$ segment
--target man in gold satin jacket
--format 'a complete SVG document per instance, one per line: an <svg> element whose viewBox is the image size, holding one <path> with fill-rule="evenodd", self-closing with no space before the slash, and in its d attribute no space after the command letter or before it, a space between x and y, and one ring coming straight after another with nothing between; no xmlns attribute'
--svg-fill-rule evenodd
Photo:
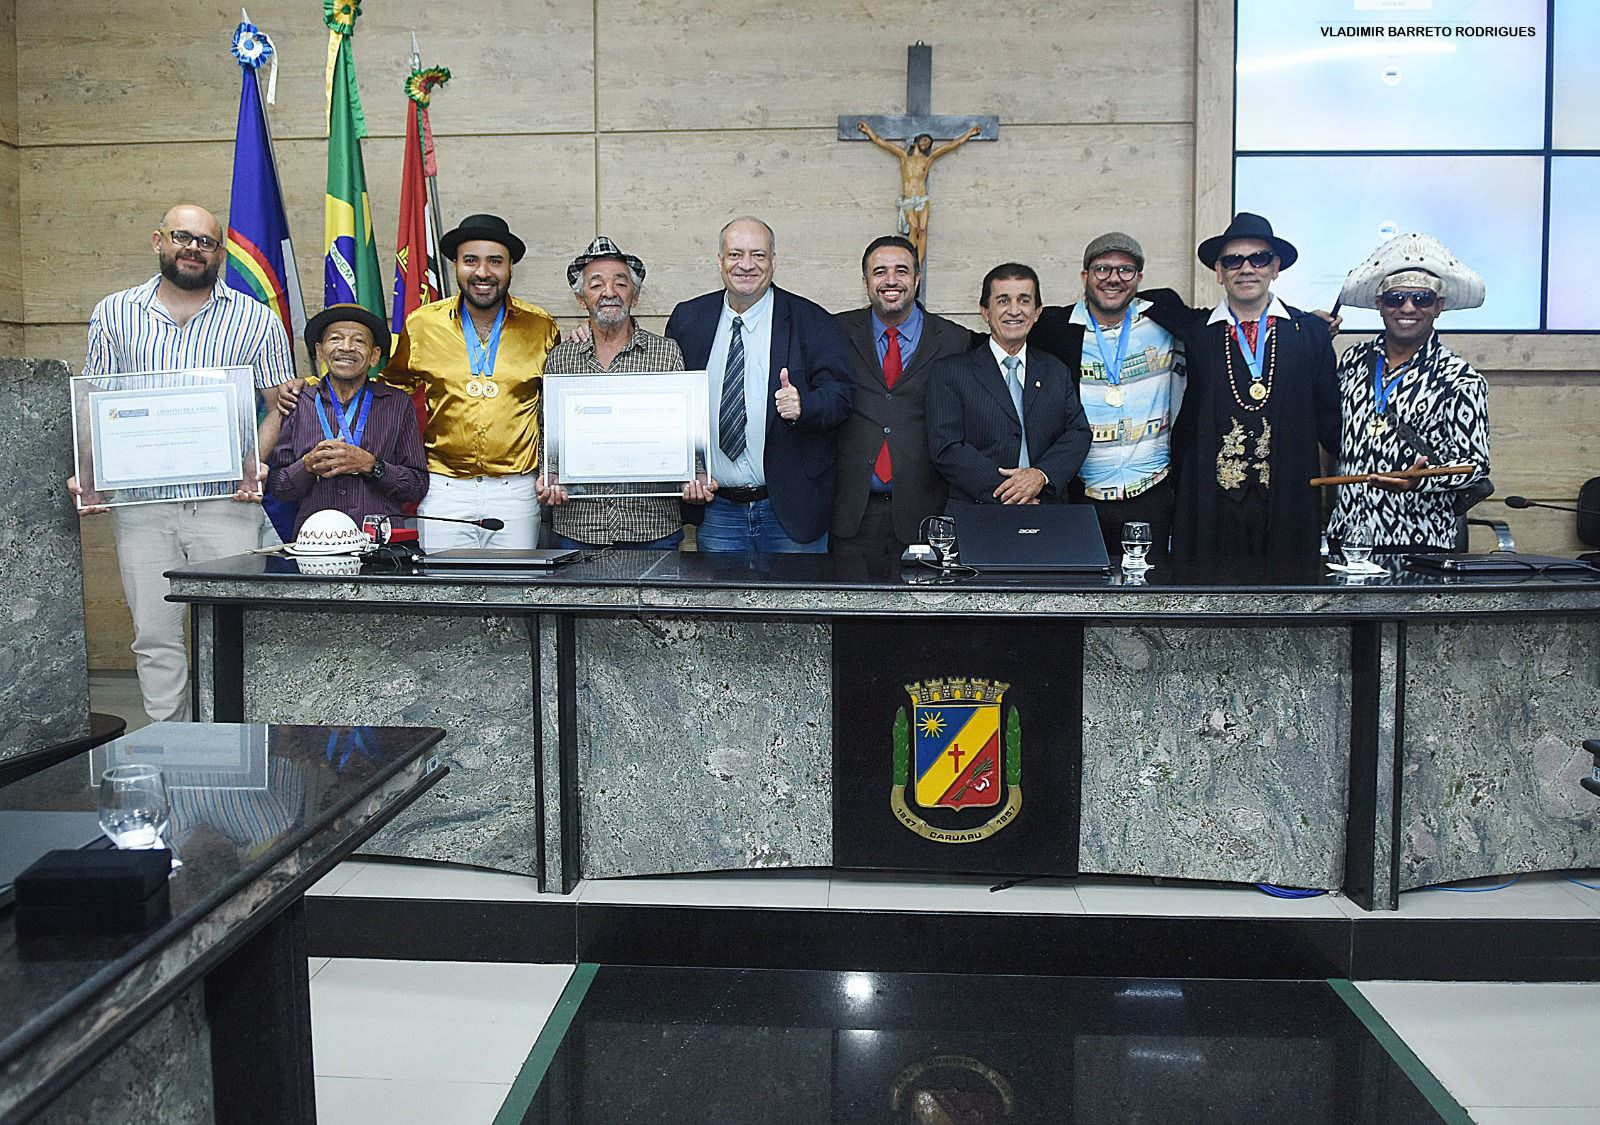
<svg viewBox="0 0 1600 1125"><path fill-rule="evenodd" d="M560 337L553 318L543 309L509 296L512 268L527 249L502 217L473 214L441 238L441 251L454 262L460 295L421 307L410 315L382 379L407 393L424 388L427 413L424 437L431 483L417 514L459 520L499 519L505 529L490 532L467 524L419 520L421 541L425 553L460 547L533 548L540 523L536 487L544 363Z"/></svg>

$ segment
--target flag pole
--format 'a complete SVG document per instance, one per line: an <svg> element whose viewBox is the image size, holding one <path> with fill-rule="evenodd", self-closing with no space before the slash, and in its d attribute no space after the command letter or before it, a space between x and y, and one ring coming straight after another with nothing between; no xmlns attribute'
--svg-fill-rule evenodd
<svg viewBox="0 0 1600 1125"><path fill-rule="evenodd" d="M444 222L438 195L436 171L430 174L425 171L425 176L434 223L441 232L444 228ZM452 295L452 271L445 267L441 261L438 273L438 282L441 300ZM412 72L420 71L422 65L419 44L414 29L411 33L412 52L410 61ZM431 136L431 123L427 136L423 138L425 144Z"/></svg>

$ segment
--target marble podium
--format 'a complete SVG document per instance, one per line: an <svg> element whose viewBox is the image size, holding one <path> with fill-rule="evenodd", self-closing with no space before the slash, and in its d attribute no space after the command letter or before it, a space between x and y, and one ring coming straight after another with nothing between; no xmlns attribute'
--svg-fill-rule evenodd
<svg viewBox="0 0 1600 1125"><path fill-rule="evenodd" d="M423 722L449 729L450 778L366 847L369 852L457 861L538 875L549 888L569 888L578 878L728 869L831 866L835 731L852 717L833 713L834 622L907 619L937 622L1036 620L1060 626L1064 659L1081 661L1080 806L1075 824L1079 871L1340 889L1369 909L1392 908L1399 890L1466 877L1600 864L1593 800L1576 785L1588 762L1578 747L1599 685L1600 581L1539 574L1513 581L1443 579L1398 572L1362 585L1322 576L1158 571L1141 587L1106 578L985 577L945 585L837 581L826 557L753 558L614 552L545 576L306 575L289 559L239 558L173 572L173 596L194 606L198 680L207 716L295 722Z"/></svg>

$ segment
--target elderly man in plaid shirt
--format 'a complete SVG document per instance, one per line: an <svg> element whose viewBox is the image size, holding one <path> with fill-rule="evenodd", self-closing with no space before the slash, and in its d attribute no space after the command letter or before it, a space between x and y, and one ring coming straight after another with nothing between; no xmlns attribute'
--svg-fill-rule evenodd
<svg viewBox="0 0 1600 1125"><path fill-rule="evenodd" d="M552 350L545 365L545 374L576 374L647 373L685 370L684 360L678 343L637 326L632 315L645 277L645 264L603 235L594 239L568 266L567 279L588 318L587 332L580 330ZM553 531L559 546L575 548L617 547L672 550L682 541L683 522L678 499L668 497L595 496L593 486L583 498L573 498L560 484L540 484L538 502L550 508ZM694 503L708 503L716 486L695 481L685 486L682 499Z"/></svg>

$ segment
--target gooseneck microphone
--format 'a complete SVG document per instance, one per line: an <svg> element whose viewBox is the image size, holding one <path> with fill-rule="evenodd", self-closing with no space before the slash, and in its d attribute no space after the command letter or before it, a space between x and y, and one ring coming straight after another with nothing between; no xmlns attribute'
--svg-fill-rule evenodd
<svg viewBox="0 0 1600 1125"><path fill-rule="evenodd" d="M1600 515L1600 509L1574 507L1533 500L1517 495L1512 495L1504 498L1503 502L1507 507L1518 510L1530 508L1542 508L1584 515Z"/></svg>
<svg viewBox="0 0 1600 1125"><path fill-rule="evenodd" d="M504 521L498 518L490 517L479 519L467 519L416 514L406 515L399 513L392 513L390 518L403 518L441 522L448 522L473 526L492 531L502 530L505 526Z"/></svg>

